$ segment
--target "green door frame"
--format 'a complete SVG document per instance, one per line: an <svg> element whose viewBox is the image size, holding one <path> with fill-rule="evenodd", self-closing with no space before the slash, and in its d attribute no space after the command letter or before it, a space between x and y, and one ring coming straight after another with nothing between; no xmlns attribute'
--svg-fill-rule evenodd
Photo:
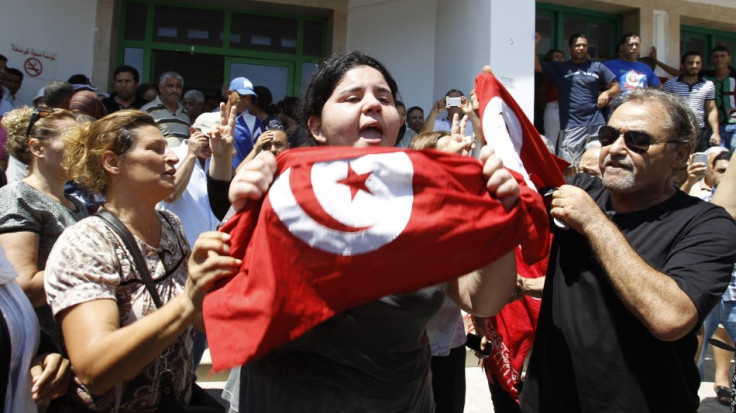
<svg viewBox="0 0 736 413"><path fill-rule="evenodd" d="M175 2L163 0L144 1L140 0L122 0L121 11L121 23L119 27L119 39L117 55L118 65L123 63L126 48L142 49L144 56L141 75L141 82L155 82L152 64L153 50L159 50L220 55L226 58L224 78L229 80L229 59L241 59L245 62L259 64L286 66L290 69L290 77L288 86L289 96L299 96L301 85L302 63L319 63L327 55L327 22L325 18L314 16L280 13L254 12L246 10ZM160 5L171 6L197 10L215 10L224 12L222 47L160 42L153 41L155 7ZM240 13L272 17L289 18L297 20L297 46L294 54L270 52L261 52L230 48L230 41L231 26L233 13ZM146 6L145 40L126 40L125 36L127 4L136 3ZM323 27L322 46L323 56L312 56L304 54L304 28L307 21L321 23Z"/></svg>
<svg viewBox="0 0 736 413"><path fill-rule="evenodd" d="M709 58L711 50L715 47L719 40L736 44L736 32L730 32L685 25L680 25L680 31L681 37L680 46L681 54L685 53L689 50L685 50L684 45L684 34L691 37L696 37L704 40L706 50L703 51L703 57L705 65L709 65ZM734 50L730 50L733 56Z"/></svg>
<svg viewBox="0 0 736 413"><path fill-rule="evenodd" d="M586 33L589 32L591 23L596 21L609 23L613 29L610 46L611 50L615 51L618 40L622 34L622 15L616 14L608 13L547 3L538 2L536 5L536 13L550 17L552 24L552 33L550 33L551 47L561 50L569 57L568 40L564 35L564 19L567 17L574 17L586 21Z"/></svg>

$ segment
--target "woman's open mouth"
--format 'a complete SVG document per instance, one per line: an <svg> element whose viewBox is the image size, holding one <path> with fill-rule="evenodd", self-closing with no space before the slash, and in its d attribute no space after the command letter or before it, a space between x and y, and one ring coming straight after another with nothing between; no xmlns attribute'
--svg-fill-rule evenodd
<svg viewBox="0 0 736 413"><path fill-rule="evenodd" d="M373 126L369 126L371 127L366 127L360 130L359 135L360 139L368 143L373 144L380 144L383 139L383 132L380 128Z"/></svg>

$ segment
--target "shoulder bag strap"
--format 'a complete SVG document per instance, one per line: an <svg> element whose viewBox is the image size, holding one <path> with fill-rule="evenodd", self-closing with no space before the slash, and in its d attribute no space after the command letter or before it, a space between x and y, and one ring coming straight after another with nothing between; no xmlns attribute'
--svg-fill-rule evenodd
<svg viewBox="0 0 736 413"><path fill-rule="evenodd" d="M156 289L147 265L145 260L132 234L120 220L120 219L110 212L104 209L100 209L95 215L104 221L120 238L133 259L139 274L154 302L157 308L161 308L163 304Z"/></svg>
<svg viewBox="0 0 736 413"><path fill-rule="evenodd" d="M11 338L9 332L9 330L2 312L0 309L0 410L4 409L6 398L7 389L9 381L9 376L11 372Z"/></svg>

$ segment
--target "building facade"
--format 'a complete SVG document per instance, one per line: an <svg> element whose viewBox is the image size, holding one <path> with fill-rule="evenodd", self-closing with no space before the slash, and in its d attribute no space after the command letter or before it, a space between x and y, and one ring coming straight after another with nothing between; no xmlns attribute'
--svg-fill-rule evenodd
<svg viewBox="0 0 736 413"><path fill-rule="evenodd" d="M658 48L659 59L677 68L681 52L697 49L706 55L717 43L736 49L736 0L632 0L626 4L616 0L513 0L278 0L256 1L228 0L67 0L60 2L37 0L14 2L3 0L0 22L0 53L8 57L8 65L24 71L25 77L20 95L27 103L46 82L79 73L87 74L101 90L112 90L112 70L123 63L139 68L143 82L155 83L161 72L174 69L183 75L186 89L196 88L215 98L226 81L242 74L272 89L275 102L286 96L298 96L320 61L333 52L359 49L383 61L398 81L402 100L409 106L417 105L427 109L451 87L469 94L475 75L487 63L530 115L533 107L533 32L542 34L541 53L552 47L567 51L567 36L576 31L588 32L592 58L606 60L614 57L620 34L634 30L642 35L642 56L647 55L652 44Z"/></svg>

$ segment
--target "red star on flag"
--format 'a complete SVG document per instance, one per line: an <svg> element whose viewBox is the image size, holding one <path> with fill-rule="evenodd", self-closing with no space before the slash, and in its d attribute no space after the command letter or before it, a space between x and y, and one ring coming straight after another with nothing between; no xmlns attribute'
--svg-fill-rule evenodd
<svg viewBox="0 0 736 413"><path fill-rule="evenodd" d="M372 172L361 174L357 174L352 168L350 163L348 163L348 173L347 177L337 182L337 183L349 186L351 193L351 200L352 202L360 189L370 194L373 194L366 185L366 180L368 179Z"/></svg>

